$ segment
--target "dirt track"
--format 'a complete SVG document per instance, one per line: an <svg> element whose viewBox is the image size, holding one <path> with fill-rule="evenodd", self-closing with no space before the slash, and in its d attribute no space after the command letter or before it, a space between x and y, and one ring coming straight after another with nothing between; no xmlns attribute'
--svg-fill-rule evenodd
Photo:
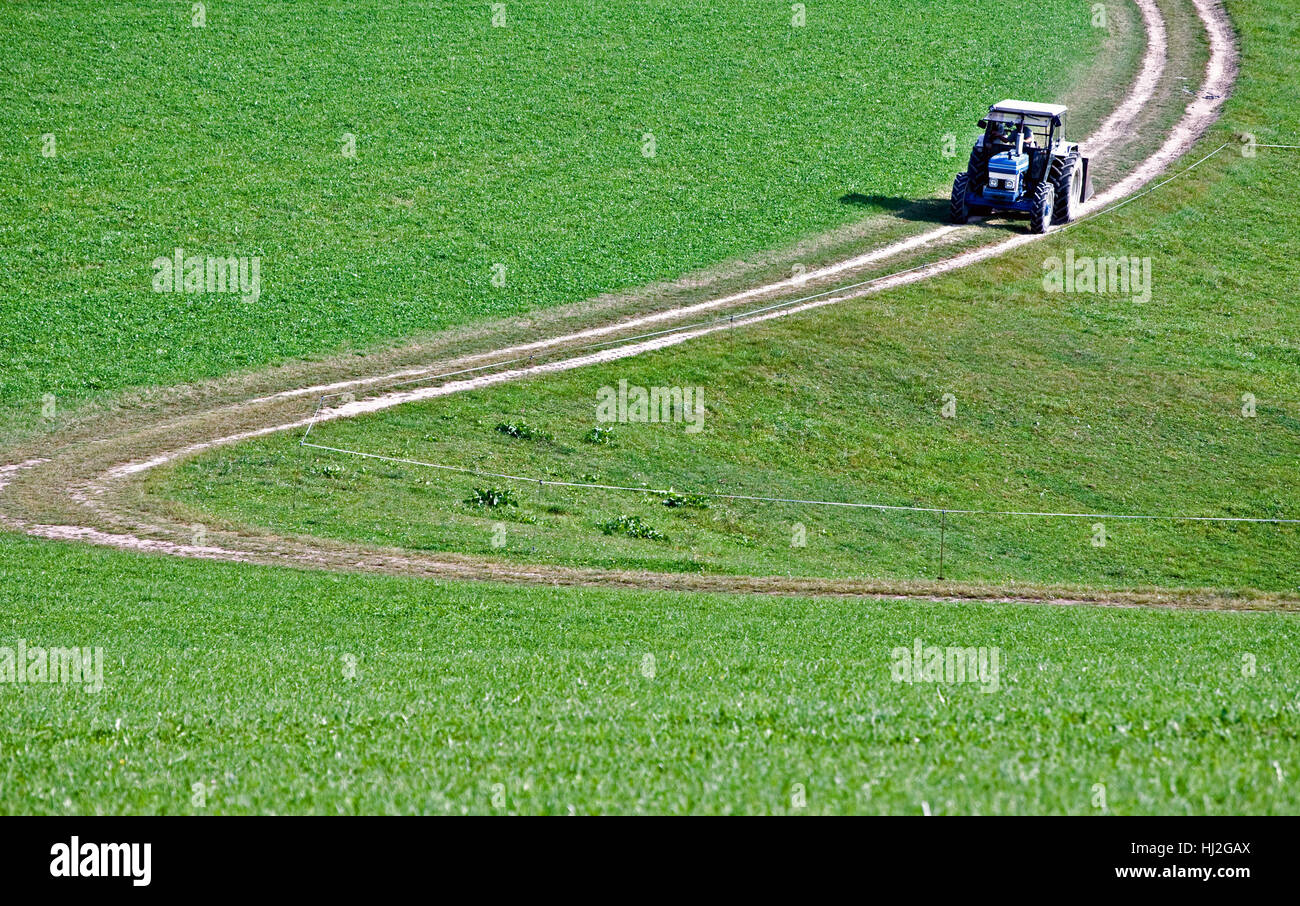
<svg viewBox="0 0 1300 906"><path fill-rule="evenodd" d="M574 347L759 303L771 303L829 280L843 278L916 249L942 244L954 234L980 228L943 226L788 279L684 306L671 307L554 336L401 369L303 384L267 376L272 390L233 400L219 393L182 392L145 418L105 419L45 439L44 446L0 468L0 525L35 536L179 556L329 569L374 571L446 578L709 591L1144 605L1172 605L1215 608L1292 607L1291 603L1176 592L1096 593L1056 589L1008 589L929 583L656 574L510 564L457 555L423 556L317 539L283 537L248 527L214 528L196 543L191 530L150 504L139 479L153 468L222 445L306 426L312 420L309 403L325 394L374 392L363 399L334 397L314 415L317 422L345 418L508 381L574 369L662 349L723 330L740 328L912 283L993 258L1040 238L1025 232L906 271L860 282L851 288L756 313L573 355ZM1214 121L1235 77L1235 49L1225 13L1209 0L1193 0L1207 35L1211 53L1200 90L1161 146L1123 179L1084 207L1084 217L1141 190L1187 152ZM1084 145L1094 155L1120 143L1151 104L1169 60L1165 24L1154 0L1136 0L1144 19L1148 43L1139 74L1121 103ZM484 369L474 377L383 392L383 387L473 367ZM490 365L520 359L525 363L491 370ZM528 365L528 357L556 359Z"/></svg>

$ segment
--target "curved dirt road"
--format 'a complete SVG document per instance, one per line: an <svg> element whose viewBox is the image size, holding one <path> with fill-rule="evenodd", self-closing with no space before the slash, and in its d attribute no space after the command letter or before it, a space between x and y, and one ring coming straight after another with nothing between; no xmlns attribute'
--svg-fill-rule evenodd
<svg viewBox="0 0 1300 906"><path fill-rule="evenodd" d="M699 337L861 297L985 261L1040 238L1022 233L923 266L808 297L765 305L727 321L675 328L647 338L605 342L598 350L529 365L530 358L559 355L631 330L642 330L764 299L773 299L943 241L955 233L979 227L944 226L792 278L690 305L662 310L553 337L406 369L274 390L235 402L205 403L165 424L133 425L60 445L56 434L49 452L0 467L0 525L38 537L189 557L332 569L367 570L436 577L708 591L823 594L1127 604L1174 604L1215 607L1251 606L1249 601L1188 593L1161 592L1081 593L1046 589L1002 595L988 587L929 583L658 574L502 563L457 555L423 556L317 539L288 538L252 528L213 532L196 542L190 528L150 509L139 480L152 469L202 451L256 437L510 381L608 362L672 346ZM1138 192L1185 154L1214 122L1235 78L1235 47L1226 14L1211 0L1194 0L1211 51L1199 92L1159 148L1084 208L1085 217ZM1089 153L1098 154L1120 141L1150 106L1168 62L1167 27L1154 0L1135 0L1146 24L1147 45L1140 71L1122 102L1084 144ZM384 392L383 386L435 379L450 369L478 372L472 377ZM331 399L311 416L304 411L304 402L319 397ZM369 397L355 398L367 388L376 388Z"/></svg>

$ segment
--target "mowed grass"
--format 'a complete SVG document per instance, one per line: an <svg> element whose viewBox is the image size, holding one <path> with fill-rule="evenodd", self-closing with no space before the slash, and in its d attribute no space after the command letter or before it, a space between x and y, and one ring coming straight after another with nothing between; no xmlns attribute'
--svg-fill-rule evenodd
<svg viewBox="0 0 1300 906"><path fill-rule="evenodd" d="M82 3L7 3L0 7L0 100L9 126L0 138L0 346L6 350L0 407L38 406L49 392L64 410L95 393L209 377L285 359L349 349L635 287L786 243L928 195L952 176L942 137L958 127L964 136L986 103L1029 84L1043 97L1057 97L1106 36L1074 0L829 0L809 7L806 26L792 27L790 4L743 0L704 4L514 0L497 28L491 3L209 4L204 28L192 27L190 4ZM261 297L247 305L236 294L155 294L151 262L179 247L189 255L260 257ZM1032 54L1002 53L1009 20ZM356 157L345 157L345 133L355 136Z"/></svg>
<svg viewBox="0 0 1300 906"><path fill-rule="evenodd" d="M1300 111L1283 75L1300 69L1294 26L1270 3L1234 4L1244 41L1243 75L1221 122L1188 162L1230 140L1234 146L1151 195L993 262L906 289L704 339L636 359L401 408L371 417L316 427L314 443L461 468L560 480L695 492L978 510L1278 518L1300 517L1300 400L1294 380L1300 361L1300 312L1291 289L1300 284L1300 197L1292 190L1300 153L1274 150L1242 157L1234 134L1251 131L1260 143L1298 143ZM932 578L939 574L940 515L711 499L707 508L665 507L664 495L552 488L312 450L286 435L206 455L157 480L198 521L207 513L286 531L434 551L459 551L523 561L698 572ZM951 515L946 518L944 576L966 582L1255 589L1296 596L1300 536L1295 525ZM592 445L581 439L596 423L599 390L623 381L639 386L702 387L706 406L703 432L690 434L682 424L614 424L612 444ZM1124 293L1049 293L1042 280L1047 260L1075 258L1149 258L1152 290L1149 302ZM510 487L520 504L489 509L466 504L474 486ZM637 517L664 539L605 535L601 525L620 516ZM518 439L495 431L496 424L524 420L552 439Z"/></svg>
<svg viewBox="0 0 1300 906"><path fill-rule="evenodd" d="M1300 762L1296 620L1275 614L1189 613L1092 608L755 598L500 586L310 573L122 554L6 537L0 543L0 581L5 591L0 644L102 646L105 662L103 691L48 684L0 685L6 716L0 734L0 811L8 813L474 812L479 813L923 813L1295 813ZM890 678L896 649L918 640L927 645L999 648L998 690L986 693L978 683L899 683Z"/></svg>

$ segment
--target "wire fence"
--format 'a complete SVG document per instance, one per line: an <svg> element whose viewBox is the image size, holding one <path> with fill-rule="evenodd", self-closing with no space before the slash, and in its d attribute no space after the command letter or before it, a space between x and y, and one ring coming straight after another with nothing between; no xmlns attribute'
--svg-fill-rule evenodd
<svg viewBox="0 0 1300 906"><path fill-rule="evenodd" d="M559 487L629 493L666 495L671 493L690 494L711 499L769 503L969 516L1123 520L1279 524L1300 524L1300 518L1286 517L1255 517L1173 514L1126 514L1090 512L979 509L856 501L843 501L807 498L735 494L686 490L680 488L618 485L556 479L533 475L513 474L430 462L329 446L303 440L300 445L304 447L391 463L433 469L542 487Z"/></svg>

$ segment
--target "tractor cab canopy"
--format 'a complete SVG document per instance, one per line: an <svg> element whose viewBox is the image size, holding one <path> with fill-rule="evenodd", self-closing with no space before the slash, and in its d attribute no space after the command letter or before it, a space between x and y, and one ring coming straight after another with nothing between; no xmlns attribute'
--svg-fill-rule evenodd
<svg viewBox="0 0 1300 906"><path fill-rule="evenodd" d="M1016 133L1028 131L1027 138L1041 148L1051 148L1055 142L1064 141L1067 107L1060 105L1045 104L1012 100L1005 100L990 107L988 116L980 124L986 131L986 140L1001 145L1014 144Z"/></svg>

